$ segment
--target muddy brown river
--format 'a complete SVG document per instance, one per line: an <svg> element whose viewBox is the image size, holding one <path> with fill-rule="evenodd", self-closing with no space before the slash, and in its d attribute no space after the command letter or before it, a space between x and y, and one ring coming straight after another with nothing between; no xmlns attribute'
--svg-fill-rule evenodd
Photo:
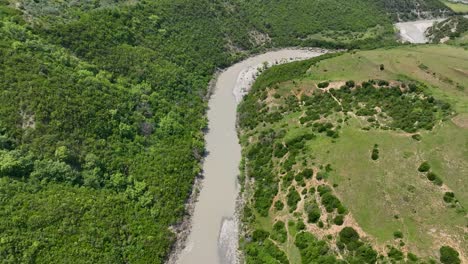
<svg viewBox="0 0 468 264"><path fill-rule="evenodd" d="M238 262L238 224L236 214L236 201L238 197L239 187L237 180L239 173L238 167L241 159L241 150L236 131L236 111L238 103L247 92L252 84L260 67L261 68L266 64L272 65L319 56L325 52L320 50L290 49L278 50L252 57L234 65L222 72L218 77L215 88L209 102L208 118L209 122L209 131L206 136L206 147L208 154L204 163L204 177L201 189L191 221L191 231L184 249L179 254L177 263L184 264L215 264L222 263L230 264Z"/></svg>

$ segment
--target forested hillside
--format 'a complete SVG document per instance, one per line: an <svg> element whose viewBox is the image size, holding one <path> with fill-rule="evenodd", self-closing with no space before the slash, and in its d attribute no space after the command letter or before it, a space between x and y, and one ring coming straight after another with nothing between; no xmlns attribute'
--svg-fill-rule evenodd
<svg viewBox="0 0 468 264"><path fill-rule="evenodd" d="M205 118L207 85L216 69L224 67L253 52L286 45L317 45L342 48L373 47L394 42L391 21L373 3L366 0L300 1L284 2L184 0L135 1L131 0L62 1L0 0L0 197L2 201L0 205L0 259L6 263L72 263L162 263L167 256L175 236L168 228L178 223L185 212L184 204L190 193L195 177L200 174L200 161L204 154L203 130L207 127Z"/></svg>

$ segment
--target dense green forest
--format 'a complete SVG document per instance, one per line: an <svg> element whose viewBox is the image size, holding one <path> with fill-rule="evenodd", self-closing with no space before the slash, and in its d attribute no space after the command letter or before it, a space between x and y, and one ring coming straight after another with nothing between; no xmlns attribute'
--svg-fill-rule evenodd
<svg viewBox="0 0 468 264"><path fill-rule="evenodd" d="M274 12L252 2L259 12L265 12L265 22L243 1L197 1L185 0L167 1L2 1L0 5L0 156L0 196L3 202L0 206L0 257L4 263L49 262L118 263L162 263L167 256L175 237L169 227L178 224L185 212L185 203L191 191L193 181L201 171L200 161L204 154L203 130L207 127L205 118L207 85L215 70L226 66L250 53L276 46L317 44L333 47L351 47L379 45L384 41L392 43L389 20L373 6L363 1L336 1L317 19L312 11L320 1L297 1L288 6L294 9L284 13L279 4ZM338 40L301 43L299 38L328 29L339 31L354 32L358 37L342 43ZM275 17L280 11L289 18L296 16L309 19L297 21L293 31ZM336 16L341 6L350 13L340 21L326 22L321 20ZM370 34L366 34L368 26L383 29Z"/></svg>

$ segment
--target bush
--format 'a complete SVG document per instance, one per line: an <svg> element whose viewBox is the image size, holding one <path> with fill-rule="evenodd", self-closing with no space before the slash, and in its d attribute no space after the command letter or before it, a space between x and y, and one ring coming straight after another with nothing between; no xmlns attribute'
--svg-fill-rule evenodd
<svg viewBox="0 0 468 264"><path fill-rule="evenodd" d="M450 203L454 200L455 196L453 192L446 192L444 195L443 199L446 203Z"/></svg>
<svg viewBox="0 0 468 264"><path fill-rule="evenodd" d="M418 261L418 257L414 254L410 252L407 254L408 260L415 262Z"/></svg>
<svg viewBox="0 0 468 264"><path fill-rule="evenodd" d="M347 213L347 211L346 207L341 204L337 207L337 210L338 214L343 214L343 215Z"/></svg>
<svg viewBox="0 0 468 264"><path fill-rule="evenodd" d="M319 182L320 181L324 179L328 178L328 176L326 172L321 171L317 173L316 178Z"/></svg>
<svg viewBox="0 0 468 264"><path fill-rule="evenodd" d="M391 248L387 255L388 255L388 257L394 260L399 261L403 260L404 258L404 254L399 250L394 247L391 247Z"/></svg>
<svg viewBox="0 0 468 264"><path fill-rule="evenodd" d="M67 164L63 162L48 160L37 160L34 164L34 169L31 174L31 178L41 181L45 181L50 182L48 181L62 182L72 184L77 184L80 180L80 176L78 172L74 170Z"/></svg>
<svg viewBox="0 0 468 264"><path fill-rule="evenodd" d="M319 240L310 233L304 232L299 232L296 237L295 244L299 250L302 259L302 263L337 263L336 259L331 253L328 245L325 241Z"/></svg>
<svg viewBox="0 0 468 264"><path fill-rule="evenodd" d="M318 88L327 88L329 86L329 82L322 82L318 84Z"/></svg>
<svg viewBox="0 0 468 264"><path fill-rule="evenodd" d="M304 178L309 179L311 179L313 176L314 171L311 169L306 169L302 171L301 174L302 174Z"/></svg>
<svg viewBox="0 0 468 264"><path fill-rule="evenodd" d="M422 136L419 134L414 134L416 135L412 135L412 137L414 140L421 141L422 140Z"/></svg>
<svg viewBox="0 0 468 264"><path fill-rule="evenodd" d="M440 249L440 261L444 264L460 264L461 262L460 258L459 257L459 253L454 249L449 246L442 246Z"/></svg>
<svg viewBox="0 0 468 264"><path fill-rule="evenodd" d="M316 206L315 205L312 209L307 212L308 218L308 222L311 223L317 223L321 216L321 212L319 208Z"/></svg>
<svg viewBox="0 0 468 264"><path fill-rule="evenodd" d="M403 238L403 233L400 231L395 231L393 234L395 239L399 239Z"/></svg>
<svg viewBox="0 0 468 264"><path fill-rule="evenodd" d="M321 221L318 222L318 227L321 228L325 227L324 226L324 223Z"/></svg>
<svg viewBox="0 0 468 264"><path fill-rule="evenodd" d="M306 226L305 225L303 221L302 220L298 220L297 224L296 225L298 231L304 230Z"/></svg>
<svg viewBox="0 0 468 264"><path fill-rule="evenodd" d="M344 221L344 216L342 215L337 215L333 220L334 224L339 226L343 225Z"/></svg>
<svg viewBox="0 0 468 264"><path fill-rule="evenodd" d="M311 187L309 190L310 195L311 194L315 194L316 191L315 187Z"/></svg>
<svg viewBox="0 0 468 264"><path fill-rule="evenodd" d="M369 245L361 245L356 251L356 259L358 261L353 263L376 263L377 257L378 255L376 251Z"/></svg>
<svg viewBox="0 0 468 264"><path fill-rule="evenodd" d="M372 160L374 160L374 161L379 159L379 150L378 148L374 146L374 148L373 148L371 156Z"/></svg>
<svg viewBox="0 0 468 264"><path fill-rule="evenodd" d="M430 171L427 175L428 180L432 181L436 180L437 176L435 173L431 172Z"/></svg>
<svg viewBox="0 0 468 264"><path fill-rule="evenodd" d="M277 200L274 205L275 209L278 211L279 211L283 210L284 206L284 203L282 201L278 200Z"/></svg>
<svg viewBox="0 0 468 264"><path fill-rule="evenodd" d="M419 166L418 171L421 172L428 172L430 169L431 168L428 162L426 161L424 162Z"/></svg>
<svg viewBox="0 0 468 264"><path fill-rule="evenodd" d="M352 80L348 81L347 80L346 85L347 87L351 88L355 87L355 82Z"/></svg>
<svg viewBox="0 0 468 264"><path fill-rule="evenodd" d="M346 245L350 244L350 243L358 241L360 237L358 233L351 227L346 227L342 229L339 234L340 240L340 241Z"/></svg>
<svg viewBox="0 0 468 264"><path fill-rule="evenodd" d="M289 207L291 212L296 210L297 208L297 204L301 199L300 195L294 187L291 187L289 190L287 197L287 203Z"/></svg>
<svg viewBox="0 0 468 264"><path fill-rule="evenodd" d="M271 236L272 239L282 243L286 242L287 238L287 233L285 225L285 223L281 221L277 221L273 226L273 230Z"/></svg>
<svg viewBox="0 0 468 264"><path fill-rule="evenodd" d="M327 212L330 213L336 208L339 208L341 204L340 200L335 196L329 192L327 193L325 193L321 198L322 205L325 207Z"/></svg>
<svg viewBox="0 0 468 264"><path fill-rule="evenodd" d="M321 185L317 187L317 191L319 192L320 196L322 196L326 193L331 192L332 190L329 186L325 185Z"/></svg>
<svg viewBox="0 0 468 264"><path fill-rule="evenodd" d="M256 229L252 234L252 240L256 242L261 242L268 238L270 234L267 231L259 229Z"/></svg>

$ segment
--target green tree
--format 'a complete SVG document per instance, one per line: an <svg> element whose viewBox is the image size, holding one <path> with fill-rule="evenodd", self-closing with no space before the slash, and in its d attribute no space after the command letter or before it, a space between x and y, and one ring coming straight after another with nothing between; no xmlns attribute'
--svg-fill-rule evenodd
<svg viewBox="0 0 468 264"><path fill-rule="evenodd" d="M459 259L459 254L456 250L449 246L442 246L440 249L440 261L444 264L460 264L461 262L460 257Z"/></svg>

